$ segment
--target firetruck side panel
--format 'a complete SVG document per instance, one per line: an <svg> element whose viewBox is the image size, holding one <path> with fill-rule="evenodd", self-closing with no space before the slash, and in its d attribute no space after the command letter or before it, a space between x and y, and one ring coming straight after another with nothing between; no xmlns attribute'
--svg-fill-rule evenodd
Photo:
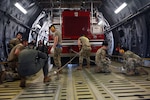
<svg viewBox="0 0 150 100"><path fill-rule="evenodd" d="M92 50L91 49L92 55L96 53L97 50L101 47L102 43L103 42L105 37L103 33L97 34L93 34L91 29L92 29L91 27L93 26L91 21L90 12L88 11L75 11L77 10L73 11L67 10L68 11L63 11L62 14L62 24L60 26L62 30L61 29L62 35L62 50L63 48L62 55L65 56L69 56L74 52L71 52L71 49L77 52L79 52L78 46L77 45L77 41L80 36L83 35L87 36L89 39L91 44ZM50 43L49 52L51 47L53 44L53 40L52 35L53 34L49 35L49 41Z"/></svg>

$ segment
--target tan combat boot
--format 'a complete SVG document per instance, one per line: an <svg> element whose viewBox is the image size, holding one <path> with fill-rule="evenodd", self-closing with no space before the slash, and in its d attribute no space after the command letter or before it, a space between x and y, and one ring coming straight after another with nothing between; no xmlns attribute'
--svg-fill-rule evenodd
<svg viewBox="0 0 150 100"><path fill-rule="evenodd" d="M96 66L95 71L97 73L102 72L102 68L100 66Z"/></svg>
<svg viewBox="0 0 150 100"><path fill-rule="evenodd" d="M125 74L128 75L130 76L135 75L135 72L132 70L131 70Z"/></svg>
<svg viewBox="0 0 150 100"><path fill-rule="evenodd" d="M77 68L77 70L82 70L82 64L80 64Z"/></svg>
<svg viewBox="0 0 150 100"><path fill-rule="evenodd" d="M21 87L23 88L26 87L26 78L25 77L21 77L20 86Z"/></svg>
<svg viewBox="0 0 150 100"><path fill-rule="evenodd" d="M88 65L85 67L90 69L90 64L86 64Z"/></svg>
<svg viewBox="0 0 150 100"><path fill-rule="evenodd" d="M57 73L62 74L63 74L63 72L61 68L62 67L58 67L59 72ZM61 70L60 71L60 69L61 69Z"/></svg>
<svg viewBox="0 0 150 100"><path fill-rule="evenodd" d="M51 80L51 78L47 76L45 76L43 81L44 83L52 81Z"/></svg>
<svg viewBox="0 0 150 100"><path fill-rule="evenodd" d="M7 72L4 71L0 72L0 84L2 84L5 79L6 75L6 73Z"/></svg>

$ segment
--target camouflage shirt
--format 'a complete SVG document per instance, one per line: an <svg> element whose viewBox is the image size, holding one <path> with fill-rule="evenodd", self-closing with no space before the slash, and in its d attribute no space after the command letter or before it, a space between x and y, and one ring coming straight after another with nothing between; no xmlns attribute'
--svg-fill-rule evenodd
<svg viewBox="0 0 150 100"><path fill-rule="evenodd" d="M62 40L61 33L58 31L56 31L53 36L53 38L56 36L58 36L58 44L62 45L60 44L62 44Z"/></svg>
<svg viewBox="0 0 150 100"><path fill-rule="evenodd" d="M24 48L23 44L19 43L21 44L18 44L14 47L12 49L8 56L8 61L16 61L18 58L18 56L14 54L16 49L19 49L20 51L24 49L25 47Z"/></svg>
<svg viewBox="0 0 150 100"><path fill-rule="evenodd" d="M15 46L21 42L20 39L16 38L13 38L13 39L9 41L9 48L11 49Z"/></svg>
<svg viewBox="0 0 150 100"><path fill-rule="evenodd" d="M141 57L134 53L128 50L128 51L125 52L123 56L124 60L127 60L129 58L134 58L140 60L141 58Z"/></svg>
<svg viewBox="0 0 150 100"><path fill-rule="evenodd" d="M105 50L102 48L101 48L97 50L95 58L97 65L99 63L103 63L107 62L106 55L106 50Z"/></svg>
<svg viewBox="0 0 150 100"><path fill-rule="evenodd" d="M80 40L82 44L82 46L91 46L88 38L84 36L82 36L77 40Z"/></svg>

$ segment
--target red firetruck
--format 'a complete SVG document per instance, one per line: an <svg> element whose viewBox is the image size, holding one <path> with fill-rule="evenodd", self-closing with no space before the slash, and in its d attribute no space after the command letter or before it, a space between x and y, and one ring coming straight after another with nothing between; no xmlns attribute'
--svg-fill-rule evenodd
<svg viewBox="0 0 150 100"><path fill-rule="evenodd" d="M77 44L77 41L80 36L83 35L87 36L89 38L92 48L92 55L90 56L94 56L97 50L97 49L101 47L102 42L102 40L103 42L105 37L101 26L97 25L96 19L92 18L91 19L91 15L90 11L73 10L65 10L67 11L63 11L61 17L61 24L55 24L54 22L56 29L58 25L60 27L59 30L62 34L62 46L63 50L62 53L62 57L70 57L75 54L72 51L71 53L71 49L77 52L79 51ZM50 45L49 50L51 47L53 42L51 33L49 36Z"/></svg>

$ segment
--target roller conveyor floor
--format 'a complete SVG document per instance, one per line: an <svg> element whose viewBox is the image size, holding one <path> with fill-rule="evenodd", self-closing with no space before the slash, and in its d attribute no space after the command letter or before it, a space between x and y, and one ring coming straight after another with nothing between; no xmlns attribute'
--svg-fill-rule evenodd
<svg viewBox="0 0 150 100"><path fill-rule="evenodd" d="M48 84L44 84L43 82L43 78L42 71L41 71L34 76L28 77L27 83L27 87L23 89L19 87L19 79L18 81L10 82L4 82L4 83L0 85L0 100L150 100L150 77L149 75L129 76L124 75L119 72L116 66L121 66L121 64L114 62L112 62L112 68L111 66L112 73L95 73L94 70L95 66L91 66L90 70L85 68L82 70L76 70L76 67L68 67L64 69L64 73L59 76L59 77L55 75L53 76L52 77L52 81ZM146 70L150 72L150 68L145 68ZM53 73L54 71L53 69L49 74Z"/></svg>

